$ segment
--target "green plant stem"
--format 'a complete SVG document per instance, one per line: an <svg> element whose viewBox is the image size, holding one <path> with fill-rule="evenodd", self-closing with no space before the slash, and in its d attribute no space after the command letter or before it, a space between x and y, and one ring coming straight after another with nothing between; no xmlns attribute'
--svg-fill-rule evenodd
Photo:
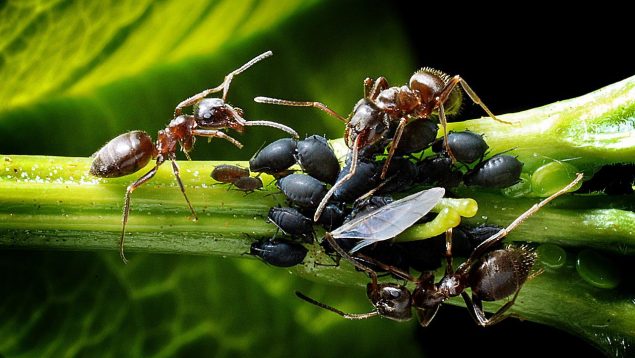
<svg viewBox="0 0 635 358"><path fill-rule="evenodd" d="M118 246L124 190L138 175L114 179L98 179L87 175L90 158L72 158L6 155L0 158L0 247L9 248L89 250L115 250ZM181 161L181 174L188 195L200 218L196 223L188 219L189 212L169 166L162 166L155 178L133 193L126 248L129 252L138 251L182 253L205 255L242 256L255 239L274 236L275 228L264 220L269 208L283 202L283 198L272 194L275 186L248 195L213 182L209 175L215 163ZM504 125L487 118L452 125L453 129L467 128L485 134L492 153L513 148L528 172L551 160L567 160L579 169L591 173L606 164L635 162L635 78L631 78L585 96L528 111L500 117L510 120L523 119L518 125ZM609 353L632 354L635 340L635 310L632 277L626 274L617 289L595 289L576 274L572 255L563 269L546 272L525 285L512 313L526 319L551 325L579 334ZM599 195L564 197L543 209L509 236L510 241L551 242L567 247L571 254L584 247L591 247L631 256L635 250L634 207L633 196L612 197ZM475 199L480 204L479 212L470 222L506 225L536 202L535 198L511 198L494 191L461 189L459 195ZM349 285L365 285L364 276L349 268L315 265L329 260L314 244L304 264L294 269L299 274L317 280ZM499 302L485 306L490 312L500 306ZM450 303L463 304L454 298Z"/></svg>

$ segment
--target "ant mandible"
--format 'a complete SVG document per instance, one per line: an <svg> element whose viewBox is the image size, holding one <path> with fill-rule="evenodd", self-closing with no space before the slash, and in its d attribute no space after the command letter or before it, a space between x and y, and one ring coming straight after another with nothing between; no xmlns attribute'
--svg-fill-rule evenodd
<svg viewBox="0 0 635 358"><path fill-rule="evenodd" d="M367 256L359 255L360 258L402 278L415 283L415 287L412 293L403 285L388 283L378 283L376 272L355 259L339 246L334 237L328 233L324 237L336 251L355 266L369 274L371 281L367 287L367 295L376 310L368 313L358 314L349 314L310 298L299 292L295 292L298 297L321 308L329 310L345 318L353 320L381 316L398 321L406 321L412 318L412 307L416 311L420 324L426 328L433 319L441 304L449 298L461 295L473 319L481 326L489 326L497 323L506 317L505 313L514 303L525 281L533 276L530 272L536 260L536 253L526 246L512 247L488 252L491 247L499 242L511 231L548 203L571 189L582 179L583 175L579 174L572 182L554 194L533 206L513 221L510 225L491 236L476 247L467 260L454 271L452 261L451 228L446 234L446 257L447 263L445 273L439 282L435 284L433 272L423 272L418 279L397 268L385 265ZM513 297L488 318L483 311L482 301L496 301L510 296ZM464 290L468 288L472 290L472 298Z"/></svg>
<svg viewBox="0 0 635 358"><path fill-rule="evenodd" d="M129 215L131 194L134 190L154 177L158 169L166 160L170 160L175 177L195 222L198 218L185 192L184 186L179 175L179 167L176 162L177 143L189 160L189 153L192 149L197 136L224 139L242 149L241 143L220 130L228 127L242 133L247 126L268 126L282 130L298 138L298 134L292 129L279 123L267 121L248 121L243 118L243 111L226 103L229 87L234 77L243 72L258 62L272 55L270 50L249 61L239 68L226 75L223 82L219 86L205 90L179 103L175 109L173 118L165 129L159 131L154 145L151 137L143 131L134 131L123 134L111 140L95 153L93 162L90 169L91 174L100 177L119 177L134 173L146 166L151 159L156 159L156 164L152 169L127 187L122 220L122 228L120 240L120 255L125 264L124 246L125 230ZM183 109L192 105L194 110L192 115L182 114ZM222 98L206 98L206 96L222 91Z"/></svg>
<svg viewBox="0 0 635 358"><path fill-rule="evenodd" d="M255 102L290 106L315 107L346 123L345 138L347 146L352 149L351 168L348 174L331 187L315 212L314 221L318 220L325 206L335 191L355 174L360 149L371 146L385 140L396 124L396 127L388 155L381 173L381 179L385 179L389 165L397 147L406 124L414 119L429 119L432 114L438 114L444 135L444 145L453 162L455 161L447 141L447 129L446 108L459 108L463 96L457 84L466 92L473 102L479 105L492 119L508 124L512 123L497 118L484 104L463 78L458 75L453 77L432 68L422 68L411 76L408 86L390 87L386 78L380 77L374 81L368 77L364 82L364 96L355 106L348 118L342 116L320 102L284 100L266 97L255 97Z"/></svg>

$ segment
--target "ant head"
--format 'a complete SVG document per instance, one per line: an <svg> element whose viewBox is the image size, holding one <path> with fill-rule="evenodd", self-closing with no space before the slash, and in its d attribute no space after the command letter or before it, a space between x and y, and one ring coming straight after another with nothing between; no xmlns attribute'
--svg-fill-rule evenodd
<svg viewBox="0 0 635 358"><path fill-rule="evenodd" d="M385 115L374 103L366 99L363 99L358 102L354 108L352 116L346 128L346 141L349 146L356 141L358 135L363 135L364 137L360 146L364 147L375 143L382 139L388 129L386 124Z"/></svg>
<svg viewBox="0 0 635 358"><path fill-rule="evenodd" d="M412 303L410 293L406 287L404 286L393 284L380 284L375 290L372 284L367 285L367 293L369 298L379 314L384 317L398 321L405 321L411 319L412 315L411 308Z"/></svg>
<svg viewBox="0 0 635 358"><path fill-rule="evenodd" d="M194 115L197 119L202 120L212 120L222 114L226 112L226 103L220 98L203 98L199 103L194 106Z"/></svg>

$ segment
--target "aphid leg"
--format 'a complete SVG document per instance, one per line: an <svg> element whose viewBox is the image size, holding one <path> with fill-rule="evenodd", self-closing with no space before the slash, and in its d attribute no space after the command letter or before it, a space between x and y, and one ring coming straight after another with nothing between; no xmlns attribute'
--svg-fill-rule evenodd
<svg viewBox="0 0 635 358"><path fill-rule="evenodd" d="M198 136L214 138L221 138L226 140L230 142L240 149L240 148L244 147L243 146L240 142L221 131L215 130L196 129L192 130L192 135Z"/></svg>
<svg viewBox="0 0 635 358"><path fill-rule="evenodd" d="M193 220L197 222L198 218L191 204L189 199L186 194L184 186L180 178L180 170L175 160L171 159L172 166L173 172L177 181L177 182L191 212Z"/></svg>
<svg viewBox="0 0 635 358"><path fill-rule="evenodd" d="M360 314L354 314L346 313L335 308L322 303L315 300L305 295L298 291L295 291L296 296L314 305L324 309L328 310L337 314L347 319L352 320L359 320L374 317L379 315L379 311L373 311L368 313Z"/></svg>
<svg viewBox="0 0 635 358"><path fill-rule="evenodd" d="M507 124L512 124L513 122L506 121L498 118L494 115L467 83L467 82L458 75L456 75L450 80L439 97L443 103L449 96L452 91L459 82L463 89L474 103L478 105L493 119L499 122Z"/></svg>
<svg viewBox="0 0 635 358"><path fill-rule="evenodd" d="M390 164L400 140L405 127L407 123L407 117L402 117L399 123L392 141L390 149L382 170L381 174L380 179L385 179Z"/></svg>
<svg viewBox="0 0 635 358"><path fill-rule="evenodd" d="M254 98L254 101L258 103L271 104L282 105L286 106L307 107L312 107L317 108L336 118L345 123L349 120L329 108L324 104L319 102L309 101L296 101L286 100L267 97L259 96Z"/></svg>
<svg viewBox="0 0 635 358"><path fill-rule="evenodd" d="M180 102L175 109L174 118L182 114L182 109L195 104L199 102L210 94L223 91L222 101L226 100L228 90L234 76L239 74L263 59L272 56L272 51L268 51L255 57L239 68L226 75L223 82L219 86L209 89L207 89Z"/></svg>
<svg viewBox="0 0 635 358"><path fill-rule="evenodd" d="M566 186L542 201L534 205L513 221L508 227L504 228L484 241L476 247L470 256L458 269L468 268L479 258L493 245L497 243L504 238L507 234L551 201L564 194L580 182L584 174L578 173L575 179Z"/></svg>
<svg viewBox="0 0 635 358"><path fill-rule="evenodd" d="M362 140L362 136L360 133L357 137L352 149L351 166L348 173L341 179L336 182L330 189L326 194L318 206L314 215L314 220L316 223L319 219L324 209L328 202L335 192L338 189L345 183L353 177L356 171L358 159L359 146Z"/></svg>
<svg viewBox="0 0 635 358"><path fill-rule="evenodd" d="M127 264L127 260L124 253L125 230L129 215L131 195L134 190L152 178L156 173L159 166L164 162L158 160L155 166L148 172L127 187L124 202L124 207L122 221L122 229L121 233L119 246L120 252L120 256L125 265Z"/></svg>
<svg viewBox="0 0 635 358"><path fill-rule="evenodd" d="M469 295L465 292L462 292L461 294L466 304L468 311L477 324L484 327L493 325L497 323L506 318L505 314L507 310L513 306L518 295L521 287L519 287L516 291L512 299L506 303L500 308L489 318L487 318L483 310L482 301L477 297L473 295L471 299Z"/></svg>

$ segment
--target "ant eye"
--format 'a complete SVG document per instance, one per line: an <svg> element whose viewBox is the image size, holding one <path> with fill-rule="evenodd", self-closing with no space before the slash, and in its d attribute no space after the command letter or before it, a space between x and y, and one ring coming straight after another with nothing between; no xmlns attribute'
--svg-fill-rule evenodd
<svg viewBox="0 0 635 358"><path fill-rule="evenodd" d="M394 290L396 291L391 291L390 294L392 298L397 299L401 297L401 293L402 292Z"/></svg>

